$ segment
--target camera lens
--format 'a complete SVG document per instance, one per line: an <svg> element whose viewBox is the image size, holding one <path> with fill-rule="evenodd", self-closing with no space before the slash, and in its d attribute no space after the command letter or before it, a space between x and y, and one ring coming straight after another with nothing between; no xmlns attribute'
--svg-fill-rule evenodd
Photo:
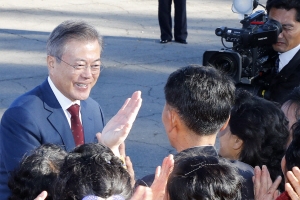
<svg viewBox="0 0 300 200"><path fill-rule="evenodd" d="M223 54L217 54L211 57L209 61L213 66L219 70L223 71L224 72L230 76L235 76L237 72L238 67L238 63L236 63L235 59L229 54L225 54L221 53Z"/></svg>

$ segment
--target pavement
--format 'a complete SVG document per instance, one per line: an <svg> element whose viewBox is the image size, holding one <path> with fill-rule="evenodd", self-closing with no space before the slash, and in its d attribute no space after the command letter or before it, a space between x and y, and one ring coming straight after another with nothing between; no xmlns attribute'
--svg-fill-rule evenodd
<svg viewBox="0 0 300 200"><path fill-rule="evenodd" d="M0 113L0 117L15 98L43 82L47 76L46 57L45 49L47 37L54 28L64 20L73 19L78 19L86 21L96 27L103 37L104 41L104 50L102 56L103 68L99 79L92 91L91 95L103 108L107 121L119 110L126 98L130 97L133 92L137 90L142 91L143 104L129 136L126 141L127 154L131 157L137 178L140 178L150 173L154 173L156 166L160 165L164 157L171 153L176 153L169 143L161 119L161 113L165 102L163 88L169 74L179 68L192 64L202 64L202 54L209 49L218 50L222 48L221 39L215 35L215 29L220 26L226 26L232 28L241 28L237 14L231 12L232 0L187 0L188 33L187 44L171 43L163 44L159 43L160 32L158 22L158 0L152 0L51 0L29 0L25 1L13 0L0 0ZM260 1L264 6L266 1Z"/></svg>

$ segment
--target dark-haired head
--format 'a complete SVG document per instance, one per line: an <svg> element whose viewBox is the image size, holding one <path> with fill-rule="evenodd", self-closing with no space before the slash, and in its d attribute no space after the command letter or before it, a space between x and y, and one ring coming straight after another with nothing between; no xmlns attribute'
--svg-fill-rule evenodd
<svg viewBox="0 0 300 200"><path fill-rule="evenodd" d="M21 162L19 166L11 175L8 185L12 193L8 200L32 200L38 196L44 190L48 192L47 200L53 199L52 187L58 175L61 166L67 153L61 148L53 144L44 144L36 149L29 155L24 157Z"/></svg>
<svg viewBox="0 0 300 200"><path fill-rule="evenodd" d="M285 114L289 122L289 126L290 134L288 145L292 140L292 138L293 126L296 121L300 119L300 86L295 88L294 88L292 92L287 96L286 100L281 107L281 109Z"/></svg>
<svg viewBox="0 0 300 200"><path fill-rule="evenodd" d="M272 180L275 180L278 175L281 175L281 171L280 162L285 152L287 141L289 136L288 123L283 112L282 112L277 104L256 96L255 96L248 92L243 90L237 90L235 105L233 107L231 111L231 117L229 121L229 129L227 133L231 137L236 139L232 142L232 146L227 146L227 148L237 149L237 151L231 151L237 154L235 158L252 166L252 167L266 165L269 169ZM228 136L219 133L220 143L220 156L228 157L225 152L231 152L225 149L226 145L223 143L231 143L223 139ZM240 144L239 149L237 144Z"/></svg>
<svg viewBox="0 0 300 200"><path fill-rule="evenodd" d="M201 135L209 135L214 134L222 127L229 117L231 107L234 101L234 93L235 87L230 78L223 74L213 67L206 67L198 65L190 65L177 70L170 75L164 88L166 103L178 112L179 116L188 128L195 133Z"/></svg>
<svg viewBox="0 0 300 200"><path fill-rule="evenodd" d="M298 120L295 124L293 130L293 139L285 153L285 159L286 163L284 172L285 171L292 171L292 169L295 165L296 166L300 168L300 120ZM284 169L284 166L283 167Z"/></svg>
<svg viewBox="0 0 300 200"><path fill-rule="evenodd" d="M122 165L122 161L113 154L111 150L107 147L98 143L96 144L84 144L76 148L67 156L63 165L55 187L57 199L64 200L70 199L79 200L88 195L94 195L99 197L106 198L116 195L121 195L124 199L128 199L132 196L132 191L130 179L130 176L126 170Z"/></svg>
<svg viewBox="0 0 300 200"><path fill-rule="evenodd" d="M169 199L172 200L183 200L181 199L191 200L195 199L200 200L210 199L219 200L234 200L241 199L241 190L243 178L239 174L236 168L233 167L229 161L223 158L212 156L202 155L194 156L190 156L185 153L182 156L178 155L175 160L173 172L170 174L167 185L167 190L169 194Z"/></svg>
<svg viewBox="0 0 300 200"><path fill-rule="evenodd" d="M292 9L296 9L297 13L295 17L295 18L299 23L300 21L300 4L299 0L268 0L266 4L266 8L268 13L270 12L271 8L282 9L284 9L288 11Z"/></svg>

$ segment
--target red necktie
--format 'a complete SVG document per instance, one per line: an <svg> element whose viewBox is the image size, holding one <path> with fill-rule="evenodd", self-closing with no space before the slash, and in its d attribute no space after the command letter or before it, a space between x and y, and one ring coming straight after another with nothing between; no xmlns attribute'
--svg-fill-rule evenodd
<svg viewBox="0 0 300 200"><path fill-rule="evenodd" d="M84 144L84 136L83 129L79 116L79 107L81 107L77 104L74 104L67 109L68 111L71 115L71 128L74 139L76 146L83 144Z"/></svg>

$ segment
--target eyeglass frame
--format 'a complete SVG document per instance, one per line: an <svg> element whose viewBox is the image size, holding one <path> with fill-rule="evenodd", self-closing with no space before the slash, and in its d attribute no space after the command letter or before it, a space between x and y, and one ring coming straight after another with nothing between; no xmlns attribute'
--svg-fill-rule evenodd
<svg viewBox="0 0 300 200"><path fill-rule="evenodd" d="M101 65L98 66L97 64L97 67L92 67L96 65L81 65L77 64L78 65L72 65L60 58L56 56L54 57L66 64L72 67L76 73L76 69L78 73L82 72L84 68L86 70L90 66L91 72L92 74L96 74L100 72ZM84 67L81 67L82 66Z"/></svg>

